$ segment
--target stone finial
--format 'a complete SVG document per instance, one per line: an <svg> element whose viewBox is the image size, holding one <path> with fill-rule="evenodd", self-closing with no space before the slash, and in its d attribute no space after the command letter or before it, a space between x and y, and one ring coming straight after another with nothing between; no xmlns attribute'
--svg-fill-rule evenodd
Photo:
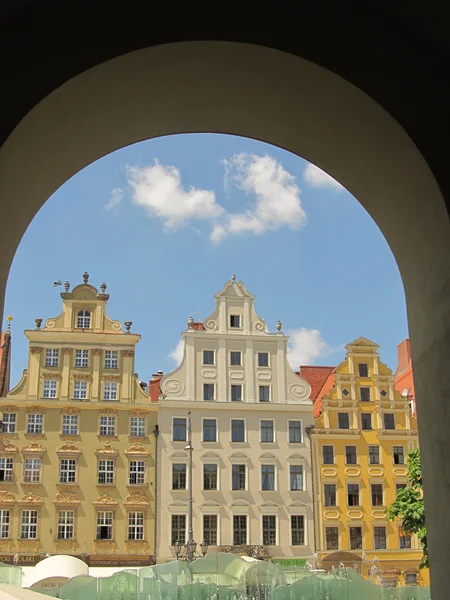
<svg viewBox="0 0 450 600"><path fill-rule="evenodd" d="M36 329L40 329L42 324L42 318L37 318L35 319Z"/></svg>
<svg viewBox="0 0 450 600"><path fill-rule="evenodd" d="M130 330L132 325L132 321L128 321L124 322L124 324L126 329L126 333L130 333Z"/></svg>
<svg viewBox="0 0 450 600"><path fill-rule="evenodd" d="M276 324L276 328L278 332L281 332L282 327L282 323L279 319Z"/></svg>
<svg viewBox="0 0 450 600"><path fill-rule="evenodd" d="M67 280L64 284L64 288L66 293L69 292L70 286L69 280L68 282Z"/></svg>
<svg viewBox="0 0 450 600"><path fill-rule="evenodd" d="M11 323L13 319L13 316L9 315L6 317L7 323L8 321L7 330L10 331L11 327Z"/></svg>
<svg viewBox="0 0 450 600"><path fill-rule="evenodd" d="M83 282L84 284L88 284L89 276L89 274L85 271L83 274Z"/></svg>
<svg viewBox="0 0 450 600"><path fill-rule="evenodd" d="M105 294L107 287L106 283L103 282L100 286L100 287L102 294Z"/></svg>
<svg viewBox="0 0 450 600"><path fill-rule="evenodd" d="M191 329L194 323L194 319L191 315L188 320L188 329Z"/></svg>
<svg viewBox="0 0 450 600"><path fill-rule="evenodd" d="M236 281L236 275L233 273L231 277L231 281L234 282Z"/></svg>

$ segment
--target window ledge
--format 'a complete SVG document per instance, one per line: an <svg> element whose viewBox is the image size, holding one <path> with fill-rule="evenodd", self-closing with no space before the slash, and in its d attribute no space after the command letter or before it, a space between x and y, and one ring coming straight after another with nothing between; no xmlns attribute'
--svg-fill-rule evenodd
<svg viewBox="0 0 450 600"><path fill-rule="evenodd" d="M29 433L27 432L23 435L28 439L33 439L35 438L44 439L46 438L45 433Z"/></svg>
<svg viewBox="0 0 450 600"><path fill-rule="evenodd" d="M129 435L128 438L131 441L136 441L138 440L143 441L148 441L149 439L148 435L142 436L133 436Z"/></svg>
<svg viewBox="0 0 450 600"><path fill-rule="evenodd" d="M23 481L22 484L24 486L38 487L43 484L41 483L43 482L27 482Z"/></svg>
<svg viewBox="0 0 450 600"><path fill-rule="evenodd" d="M78 482L71 482L65 483L61 482L57 482L56 485L59 488L68 488L72 489L80 487Z"/></svg>
<svg viewBox="0 0 450 600"><path fill-rule="evenodd" d="M147 482L143 483L139 483L133 484L129 483L125 486L128 488L135 490L138 488L142 488L144 489L149 487L149 483L145 483Z"/></svg>
<svg viewBox="0 0 450 600"><path fill-rule="evenodd" d="M116 487L116 484L114 483L95 483L96 487L104 487L111 488Z"/></svg>

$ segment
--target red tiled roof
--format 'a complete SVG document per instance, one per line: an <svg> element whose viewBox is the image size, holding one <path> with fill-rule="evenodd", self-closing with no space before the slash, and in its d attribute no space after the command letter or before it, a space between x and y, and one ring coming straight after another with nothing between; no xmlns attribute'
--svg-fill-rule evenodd
<svg viewBox="0 0 450 600"><path fill-rule="evenodd" d="M0 397L4 397L9 392L10 380L11 352L11 335L9 330L0 334Z"/></svg>
<svg viewBox="0 0 450 600"><path fill-rule="evenodd" d="M192 324L191 329L202 331L200 330L204 330L204 327L203 322L195 322L193 323Z"/></svg>
<svg viewBox="0 0 450 600"><path fill-rule="evenodd" d="M330 391L333 386L335 379L334 375L335 367L333 366L299 366L299 375L307 381L311 387L311 393L310 397L314 404L314 418L316 418L320 415L322 408L322 397Z"/></svg>

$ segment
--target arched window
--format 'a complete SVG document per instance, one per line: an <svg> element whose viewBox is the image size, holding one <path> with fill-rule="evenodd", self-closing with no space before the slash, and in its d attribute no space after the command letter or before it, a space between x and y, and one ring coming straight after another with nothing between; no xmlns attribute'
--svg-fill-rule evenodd
<svg viewBox="0 0 450 600"><path fill-rule="evenodd" d="M78 312L77 317L77 328L87 329L90 328L91 320L91 316L89 311L85 310L82 310Z"/></svg>

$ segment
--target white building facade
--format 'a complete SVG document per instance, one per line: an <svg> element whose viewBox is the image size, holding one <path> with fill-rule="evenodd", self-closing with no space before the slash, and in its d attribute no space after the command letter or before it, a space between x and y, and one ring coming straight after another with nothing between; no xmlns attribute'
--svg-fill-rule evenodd
<svg viewBox="0 0 450 600"><path fill-rule="evenodd" d="M196 543L207 541L211 551L229 550L243 553L256 550L266 558L308 560L314 552L314 536L312 498L311 456L308 428L313 424L313 406L310 400L310 385L293 372L287 362L287 338L281 331L281 323L277 323L277 333L269 333L267 325L255 312L253 295L234 276L215 297L216 311L201 324L189 319L187 330L182 335L184 342L184 357L180 366L162 378L159 412L159 435L157 498L157 558L159 563L175 558L174 543L184 544L188 538L189 473L186 446L188 438L188 411L191 411L193 454L193 532Z"/></svg>

